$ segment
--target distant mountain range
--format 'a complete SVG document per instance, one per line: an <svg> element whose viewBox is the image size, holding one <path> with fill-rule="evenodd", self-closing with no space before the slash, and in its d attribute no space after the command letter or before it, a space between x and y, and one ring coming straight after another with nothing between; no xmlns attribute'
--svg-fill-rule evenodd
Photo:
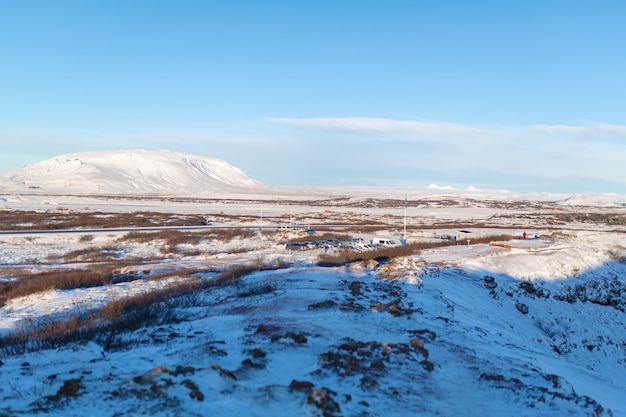
<svg viewBox="0 0 626 417"><path fill-rule="evenodd" d="M120 150L66 154L44 161L32 164L11 172L0 174L0 186L8 190L32 191L39 190L47 192L72 193L118 194L139 193L185 194L218 191L252 189L262 187L262 183L252 178L240 169L220 159L205 157L170 151Z"/></svg>

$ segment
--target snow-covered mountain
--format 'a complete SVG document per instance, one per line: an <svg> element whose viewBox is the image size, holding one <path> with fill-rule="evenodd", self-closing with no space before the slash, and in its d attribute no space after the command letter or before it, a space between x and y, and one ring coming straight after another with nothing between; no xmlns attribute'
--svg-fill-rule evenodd
<svg viewBox="0 0 626 417"><path fill-rule="evenodd" d="M260 182L250 177L240 169L220 159L191 155L172 151L118 150L66 154L44 161L28 165L20 169L0 175L0 186L12 190L19 189L40 190L48 192L111 194L143 193L184 194L221 190L248 189L262 186Z"/></svg>

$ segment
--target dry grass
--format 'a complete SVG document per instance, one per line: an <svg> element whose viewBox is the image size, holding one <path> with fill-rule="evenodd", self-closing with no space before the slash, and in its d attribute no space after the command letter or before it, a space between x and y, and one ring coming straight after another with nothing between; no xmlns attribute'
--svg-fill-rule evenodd
<svg viewBox="0 0 626 417"><path fill-rule="evenodd" d="M205 288L201 281L187 276L180 281L164 289L149 290L137 295L120 298L112 298L103 307L92 309L77 308L70 313L53 314L26 322L12 333L5 333L0 339L0 354L12 355L30 351L55 348L68 343L91 340L101 345L106 349L111 349L124 343L123 334L147 326L158 325L180 319L175 316L176 308L199 304L199 290Z"/></svg>
<svg viewBox="0 0 626 417"><path fill-rule="evenodd" d="M236 227L231 228L219 228L200 231L186 232L175 230L147 231L133 231L126 234L118 239L118 243L130 242L145 243L157 241L162 242L163 246L162 253L177 253L181 251L175 247L183 244L194 245L200 244L206 240L229 241L236 239L247 239L255 236L256 232L250 228Z"/></svg>
<svg viewBox="0 0 626 417"><path fill-rule="evenodd" d="M212 229L209 231L204 233L204 237L212 239L217 240L231 241L235 239L245 239L254 237L256 234L256 232L250 228L233 227L235 228L226 228Z"/></svg>
<svg viewBox="0 0 626 417"><path fill-rule="evenodd" d="M106 245L108 246L86 248L84 249L79 249L68 252L63 256L63 260L68 263L71 262L82 261L97 262L108 261L121 258L121 248L110 245Z"/></svg>
<svg viewBox="0 0 626 417"><path fill-rule="evenodd" d="M88 228L116 228L132 226L136 227L167 226L182 226L201 225L204 218L198 215L186 215L156 212L109 213L91 212L45 211L32 211L15 210L0 212L0 230L46 230Z"/></svg>
<svg viewBox="0 0 626 417"><path fill-rule="evenodd" d="M136 231L128 233L110 245L80 249L68 252L63 257L64 262L90 262L90 267L79 269L58 269L32 274L26 269L18 269L4 270L3 275L10 276L14 279L6 282L0 282L0 305L4 305L8 300L50 290L58 290L99 286L110 284L113 270L133 263L131 259L119 260L122 256L122 242L162 242L161 252L165 255L180 253L187 256L200 255L205 251L192 248L181 249L179 245L187 244L192 246L200 244L204 239L229 240L237 238L247 238L255 235L254 231L244 228L213 229L202 232L184 232L173 230L150 232L142 232ZM223 272L222 280L233 281L255 269L268 269L257 263L250 266L236 266L229 270ZM191 274L189 270L182 271L178 270L151 276L152 280L162 279L177 274ZM92 235L83 235L88 237L80 240L92 241ZM239 252L247 252L252 249L240 248Z"/></svg>
<svg viewBox="0 0 626 417"><path fill-rule="evenodd" d="M255 231L247 228L227 228L225 229L216 229L188 232L176 230L146 231L134 231L126 233L111 244L97 247L90 247L71 251L62 256L65 262L93 261L98 262L120 259L124 250L123 245L131 243L143 244L156 242L160 246L159 251L164 256L179 254L185 256L199 256L207 251L194 247L208 240L221 241L230 241L237 238L244 239L255 237ZM240 248L230 252L234 253L248 252L252 249ZM84 235L88 238L80 241L92 241L92 235ZM190 247L184 249L181 245L189 245ZM146 260L144 256L141 260Z"/></svg>
<svg viewBox="0 0 626 417"><path fill-rule="evenodd" d="M29 351L54 348L72 342L91 340L101 345L106 349L111 349L124 344L124 334L142 327L162 324L174 320L181 320L175 315L176 307L198 305L202 291L219 286L237 284L242 277L256 271L282 268L286 265L281 262L267 262L260 257L247 265L237 265L222 271L214 279L204 280L193 277L198 273L207 271L190 270L173 271L155 276L150 279L162 279L167 277L178 276L180 280L164 289L150 290L135 296L111 299L101 308L89 310L78 308L72 313L52 315L27 322L15 331L0 337L0 354L13 355ZM3 300L22 294L26 294L60 287L59 283L68 288L92 285L102 285L98 278L110 283L110 268L106 268L106 278L95 274L92 281L87 280L83 271L73 271L77 274L43 274L30 277L25 281L18 280L14 287L4 287ZM258 285L253 285L243 289L239 288L240 296L251 296L273 291L276 285L271 282L265 282Z"/></svg>
<svg viewBox="0 0 626 417"><path fill-rule="evenodd" d="M185 243L190 244L198 244L202 238L202 234L191 232L184 232L176 230L162 230L160 231L144 231L146 232L136 231L130 232L118 239L118 242L126 242L130 241L140 243L146 243L156 241L163 241L168 246L174 246Z"/></svg>
<svg viewBox="0 0 626 417"><path fill-rule="evenodd" d="M50 290L58 290L95 287L111 283L111 275L112 265L101 264L103 265L93 265L88 269L70 269L47 271L34 274L15 275L13 281L0 283L0 305L4 305L8 300Z"/></svg>
<svg viewBox="0 0 626 417"><path fill-rule="evenodd" d="M283 261L278 261L270 263L266 262L262 257L258 257L250 264L243 264L235 265L222 271L214 278L210 281L209 285L212 286L231 285L236 283L243 277L257 271L272 270L280 269L285 267L288 265Z"/></svg>
<svg viewBox="0 0 626 417"><path fill-rule="evenodd" d="M309 235L290 239L284 243L293 243L311 241L311 240L320 241L334 239L341 241L352 237L352 234L343 233L339 233L327 232L320 234L319 232L313 236Z"/></svg>
<svg viewBox="0 0 626 417"><path fill-rule="evenodd" d="M94 237L92 234L84 234L86 235L81 235L79 239L79 242L83 243L87 243L92 241Z"/></svg>
<svg viewBox="0 0 626 417"><path fill-rule="evenodd" d="M12 333L5 334L0 340L0 351L6 355L12 355L30 351L55 348L68 343L90 340L100 344L106 349L114 348L122 342L121 333L145 326L162 324L173 319L173 309L175 293L168 291L150 291L136 296L110 300L106 305L99 309L89 310L77 310L71 313L59 315L52 315L28 322Z"/></svg>

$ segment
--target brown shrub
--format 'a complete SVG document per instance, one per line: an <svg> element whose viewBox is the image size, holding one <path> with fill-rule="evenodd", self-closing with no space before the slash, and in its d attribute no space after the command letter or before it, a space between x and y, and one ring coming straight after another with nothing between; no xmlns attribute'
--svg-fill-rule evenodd
<svg viewBox="0 0 626 417"><path fill-rule="evenodd" d="M108 349L114 348L122 343L122 334L144 326L161 324L176 319L174 310L177 306L194 305L199 302L200 290L212 287L236 282L242 277L257 270L282 268L285 264L281 262L266 262L261 258L257 258L249 265L238 265L223 271L213 280L192 278L199 270L174 271L160 276L161 280L167 276L181 276L181 280L163 289L148 291L135 296L112 299L99 309L89 310L78 308L73 312L65 314L56 314L30 321L12 333L5 333L0 339L0 352L9 355L35 350L54 348L67 343L83 340L92 340ZM109 284L112 268L109 264L100 271L92 271L91 275L82 270L68 271L53 271L17 280L15 286L4 287L3 300L22 294L26 294L54 288L74 288L91 285L102 285L101 280Z"/></svg>
<svg viewBox="0 0 626 417"><path fill-rule="evenodd" d="M120 336L123 332L135 330L143 326L162 324L174 320L174 308L178 305L183 305L188 302L185 295L196 293L202 286L196 281L179 283L166 289L149 291L130 297L112 299L101 308L91 310L77 309L71 313L55 314L27 322L15 331L11 333L5 333L0 339L0 352L6 355L18 354L29 351L54 348L72 342L88 340L92 340L100 344L106 349L110 349L120 344L122 340Z"/></svg>
<svg viewBox="0 0 626 417"><path fill-rule="evenodd" d="M79 239L79 242L86 243L86 242L90 242L93 240L94 236L91 234L84 234L86 235L81 235Z"/></svg>
<svg viewBox="0 0 626 417"><path fill-rule="evenodd" d="M4 305L8 300L46 291L79 288L86 288L100 286L111 283L111 275L112 265L104 265L93 266L88 269L70 269L47 271L30 275L16 276L15 280L5 283L0 283L0 305Z"/></svg>

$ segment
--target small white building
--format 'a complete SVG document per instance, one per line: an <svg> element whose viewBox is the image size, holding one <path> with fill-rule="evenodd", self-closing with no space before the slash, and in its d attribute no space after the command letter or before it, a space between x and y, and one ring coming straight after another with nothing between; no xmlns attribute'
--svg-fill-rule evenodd
<svg viewBox="0 0 626 417"><path fill-rule="evenodd" d="M475 236L474 232L466 230L459 230L456 234L456 241L463 241L472 240L476 237Z"/></svg>

